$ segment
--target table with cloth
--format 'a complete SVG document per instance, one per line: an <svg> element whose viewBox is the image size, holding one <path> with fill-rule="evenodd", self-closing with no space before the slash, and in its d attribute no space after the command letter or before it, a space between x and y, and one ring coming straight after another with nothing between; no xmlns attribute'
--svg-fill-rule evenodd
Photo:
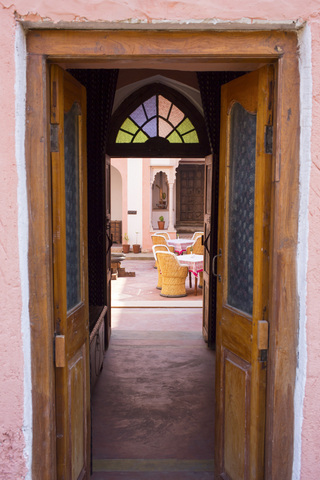
<svg viewBox="0 0 320 480"><path fill-rule="evenodd" d="M195 295L197 295L197 283L200 271L201 272L203 272L203 255L195 254L189 254L181 256L178 260L181 266L188 266L189 271L189 275L191 272L195 277Z"/></svg>
<svg viewBox="0 0 320 480"><path fill-rule="evenodd" d="M190 239L178 238L180 239L173 239L167 240L168 247L169 246L170 246L174 247L174 251L180 255L188 249L186 248L194 243L194 240Z"/></svg>

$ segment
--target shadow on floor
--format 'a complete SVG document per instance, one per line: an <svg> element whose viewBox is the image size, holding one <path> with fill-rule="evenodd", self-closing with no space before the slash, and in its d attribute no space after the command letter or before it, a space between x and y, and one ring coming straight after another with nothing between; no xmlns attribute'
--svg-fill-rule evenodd
<svg viewBox="0 0 320 480"><path fill-rule="evenodd" d="M104 367L92 394L93 460L93 480L143 480L170 480L213 479L214 389L215 353L208 349L202 338L202 308L173 308L167 305L166 308L112 308L112 335L109 348L105 356Z"/></svg>

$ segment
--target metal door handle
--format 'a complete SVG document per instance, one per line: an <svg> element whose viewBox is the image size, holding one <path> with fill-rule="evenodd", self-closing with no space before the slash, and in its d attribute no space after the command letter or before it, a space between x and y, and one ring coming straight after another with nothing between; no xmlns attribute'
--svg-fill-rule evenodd
<svg viewBox="0 0 320 480"><path fill-rule="evenodd" d="M218 275L215 270L215 261L217 258L222 256L222 251L223 250L219 249L219 253L218 254L214 256L213 261L212 268L212 272L215 277L218 277L218 281L221 282L221 276L220 274Z"/></svg>
<svg viewBox="0 0 320 480"><path fill-rule="evenodd" d="M210 253L209 248L208 250L207 243L209 238L211 234L211 232L210 230L206 238L203 241L204 236L202 236L202 243L207 251L209 253Z"/></svg>
<svg viewBox="0 0 320 480"><path fill-rule="evenodd" d="M106 253L108 254L113 244L113 234L110 235L110 237L108 233L106 233L106 236L108 240L108 244L107 251Z"/></svg>

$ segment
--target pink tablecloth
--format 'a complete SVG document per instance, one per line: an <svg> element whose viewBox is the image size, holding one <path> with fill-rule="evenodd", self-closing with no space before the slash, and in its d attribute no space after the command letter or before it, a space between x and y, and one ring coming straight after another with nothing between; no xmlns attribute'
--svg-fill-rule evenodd
<svg viewBox="0 0 320 480"><path fill-rule="evenodd" d="M185 251L186 251L188 246L192 245L194 242L195 241L190 239L186 239L180 238L182 239L175 239L167 240L167 242L168 246L172 246L174 247L174 251L178 253L179 255Z"/></svg>
<svg viewBox="0 0 320 480"><path fill-rule="evenodd" d="M184 255L178 258L180 265L184 266L188 266L189 271L192 272L197 278L199 272L203 271L203 255L193 254L187 254L189 255Z"/></svg>

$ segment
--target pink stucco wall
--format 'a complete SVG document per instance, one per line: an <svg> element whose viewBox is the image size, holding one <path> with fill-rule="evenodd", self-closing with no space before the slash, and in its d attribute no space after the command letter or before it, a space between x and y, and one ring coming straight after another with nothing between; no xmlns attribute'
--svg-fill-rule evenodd
<svg viewBox="0 0 320 480"><path fill-rule="evenodd" d="M13 19L14 8L5 9L2 5L2 10L0 14L0 61L2 66L0 76L0 116L1 150L0 156L1 166L0 207L0 355L0 479L15 480L24 478L26 469L23 451L24 447L24 436L22 432L24 393L23 386L24 372L21 331L21 294L18 249L18 237L17 170L15 156L15 96L14 92L15 72L14 47L15 43L15 23Z"/></svg>
<svg viewBox="0 0 320 480"><path fill-rule="evenodd" d="M18 0L14 3L2 2L0 8L0 56L1 60L0 83L1 184L0 193L0 282L1 300L0 361L0 479L15 480L25 477L24 438L22 433L23 421L23 356L21 330L21 290L18 253L18 238L17 173L15 153L15 67L14 63L15 17L35 21L72 22L138 20L149 23L165 19L176 21L206 19L205 22L215 19L235 21L245 18L248 25L255 20L276 21L288 21L305 20L310 24L312 38L313 90L312 137L312 163L310 185L309 223L310 233L308 243L309 256L307 278L307 351L308 357L304 407L304 417L302 434L301 479L316 480L320 479L320 417L318 413L320 394L320 331L319 327L320 269L320 135L320 13L319 0L244 0L240 2L236 0L198 0L196 9L194 0L168 1L156 2L148 0L114 1L58 0L54 2Z"/></svg>
<svg viewBox="0 0 320 480"><path fill-rule="evenodd" d="M319 4L317 0L298 0L294 1L282 0L255 0L244 0L240 2L233 0L218 0L213 4L211 0L202 0L197 3L197 8L193 8L195 4L193 0L180 0L173 2L169 0L158 2L147 0L132 0L128 2L120 0L105 2L101 0L90 2L83 0L71 0L67 2L60 0L51 3L44 0L36 0L31 3L26 0L19 0L14 4L18 14L24 18L28 17L36 21L43 19L50 20L57 22L62 20L79 22L91 20L119 21L129 19L136 19L149 22L153 20L169 19L175 21L190 19L195 19L199 20L206 19L238 20L244 18L250 20L297 20L301 18L305 20L319 12Z"/></svg>

